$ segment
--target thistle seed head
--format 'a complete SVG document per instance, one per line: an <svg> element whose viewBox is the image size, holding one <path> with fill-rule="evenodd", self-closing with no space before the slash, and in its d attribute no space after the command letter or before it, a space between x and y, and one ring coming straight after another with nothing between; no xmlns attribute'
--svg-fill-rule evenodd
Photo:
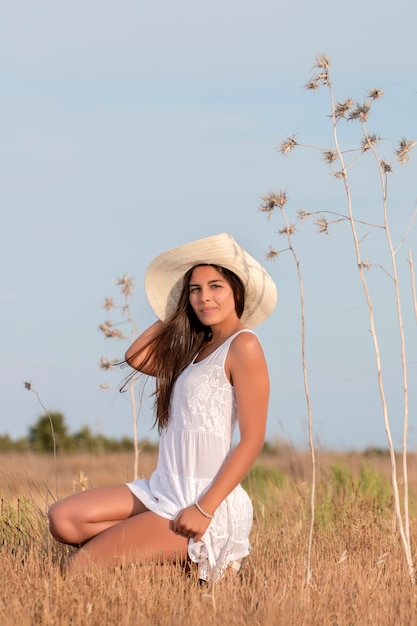
<svg viewBox="0 0 417 626"><path fill-rule="evenodd" d="M103 307L104 309L109 310L115 307L113 299L109 297L110 298L106 298Z"/></svg>
<svg viewBox="0 0 417 626"><path fill-rule="evenodd" d="M372 89L367 92L367 96L372 100L374 100L374 101L379 99L383 96L384 92L382 89L379 89L376 88Z"/></svg>
<svg viewBox="0 0 417 626"><path fill-rule="evenodd" d="M304 223L308 218L308 217L312 214L302 209L299 209L297 213L299 221L300 220L304 225Z"/></svg>
<svg viewBox="0 0 417 626"><path fill-rule="evenodd" d="M405 164L409 159L409 154L411 150L416 144L417 142L408 140L406 138L402 138L399 142L398 147L395 151L396 156L396 160L400 162L401 164Z"/></svg>
<svg viewBox="0 0 417 626"><path fill-rule="evenodd" d="M114 360L109 360L104 357L101 357L100 364L100 368L104 369L105 370L109 370L113 368L118 362L117 360L113 359Z"/></svg>
<svg viewBox="0 0 417 626"><path fill-rule="evenodd" d="M324 161L328 163L328 165L333 165L337 159L337 152L334 150L329 150L322 152L322 154Z"/></svg>
<svg viewBox="0 0 417 626"><path fill-rule="evenodd" d="M313 80L310 81L308 81L305 85L305 89L308 90L315 90L322 86Z"/></svg>
<svg viewBox="0 0 417 626"><path fill-rule="evenodd" d="M114 328L111 332L110 337L115 338L122 339L126 339L125 335L119 330L115 329Z"/></svg>
<svg viewBox="0 0 417 626"><path fill-rule="evenodd" d="M361 144L361 148L360 148L362 152L366 152L367 150L371 149L372 146L378 143L381 139L381 137L375 134L369 134L362 139Z"/></svg>
<svg viewBox="0 0 417 626"><path fill-rule="evenodd" d="M284 156L293 151L295 147L299 145L297 141L295 139L295 135L288 137L280 144L279 149L280 153Z"/></svg>
<svg viewBox="0 0 417 626"><path fill-rule="evenodd" d="M275 249L270 246L267 253L266 252L265 258L268 260L273 260L278 257L279 253L278 250Z"/></svg>
<svg viewBox="0 0 417 626"><path fill-rule="evenodd" d="M98 327L102 331L106 338L114 338L125 339L125 337L121 331L113 327L113 322L109 320L104 322Z"/></svg>
<svg viewBox="0 0 417 626"><path fill-rule="evenodd" d="M105 334L112 328L113 324L114 323L110 320L106 320L108 321L103 322L99 327L101 331Z"/></svg>
<svg viewBox="0 0 417 626"><path fill-rule="evenodd" d="M321 234L329 234L328 229L329 225L327 221L323 216L319 216L317 220L316 219L315 224L318 228L318 232Z"/></svg>
<svg viewBox="0 0 417 626"><path fill-rule="evenodd" d="M371 106L369 102L366 101L362 104L357 103L353 109L350 113L347 118L349 121L358 120L365 123L368 119L370 114Z"/></svg>
<svg viewBox="0 0 417 626"><path fill-rule="evenodd" d="M268 214L268 218L272 214L273 210L277 207L281 209L286 205L287 199L286 193L280 190L277 194L272 192L266 195L261 197L262 203L259 210Z"/></svg>
<svg viewBox="0 0 417 626"><path fill-rule="evenodd" d="M371 269L372 265L369 261L363 261L359 264L359 268L365 270L365 271L369 271Z"/></svg>
<svg viewBox="0 0 417 626"><path fill-rule="evenodd" d="M291 224L286 226L285 226L281 229L278 232L279 235L287 235L288 237L292 236L295 232L296 230L295 225Z"/></svg>
<svg viewBox="0 0 417 626"><path fill-rule="evenodd" d="M124 277L118 278L117 279L117 286L120 286L121 288L122 293L128 297L128 296L132 295L133 285L133 278L131 278L126 275L122 276Z"/></svg>
<svg viewBox="0 0 417 626"><path fill-rule="evenodd" d="M315 63L314 67L328 70L331 64L326 54L320 54L315 56Z"/></svg>
<svg viewBox="0 0 417 626"><path fill-rule="evenodd" d="M390 164L383 160L380 160L380 166L384 173L390 173L394 170L392 170L392 166Z"/></svg>
<svg viewBox="0 0 417 626"><path fill-rule="evenodd" d="M344 101L345 102L340 103L336 103L334 109L334 114L336 118L344 118L346 115L351 109L354 103L353 98L349 98Z"/></svg>

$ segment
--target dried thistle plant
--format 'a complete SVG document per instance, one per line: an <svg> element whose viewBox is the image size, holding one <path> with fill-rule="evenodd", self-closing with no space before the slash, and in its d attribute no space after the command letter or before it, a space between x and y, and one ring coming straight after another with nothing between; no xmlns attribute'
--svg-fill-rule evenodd
<svg viewBox="0 0 417 626"><path fill-rule="evenodd" d="M323 87L328 89L332 112L331 117L334 148L329 150L296 141L293 134L281 144L280 153L286 155L293 151L296 146L312 148L320 151L325 162L332 167L337 163L338 170L332 172L332 176L342 182L347 205L347 216L336 214L341 218L333 221L346 221L350 223L353 244L359 273L367 306L378 374L377 380L392 468L392 482L397 526L404 552L411 581L415 583L415 577L410 538L408 504L407 441L408 425L408 386L404 332L402 318L401 300L397 272L396 253L405 240L405 235L396 250L392 244L387 205L386 175L392 172L392 165L378 155L376 150L382 139L378 134L368 132L367 127L373 104L383 96L383 90L378 88L368 90L365 101L359 102L350 97L343 101L336 100L330 75L330 63L327 55L317 55L315 59L310 80L306 83L306 88L313 91ZM398 487L401 481L397 478L396 457L392 440L388 408L383 378L379 342L375 324L374 311L365 273L370 271L374 267L381 268L390 278L394 286L396 307L400 336L403 374L402 385L404 396L403 442L403 516ZM382 224L367 224L365 220L357 219L353 211L353 200L349 174L350 169L359 159L373 157L379 171L380 193L382 204ZM381 229L385 232L389 257L393 269L390 273L382 266L363 259L361 248L362 241L357 230L360 223L375 229ZM308 543L306 573L306 588L308 588L311 574L311 551L313 535L315 470L314 447L312 440L312 420L309 412L309 433L312 464L311 516ZM362 136L357 147L342 149L338 129L343 120L348 123L355 122L360 124ZM404 165L410 159L410 152L417 142L402 138L395 150L395 160ZM295 231L295 224L290 224L283 209L284 226L277 231L279 235L286 235L289 241L289 249L294 253L301 286L300 266L291 243L291 238ZM329 224L322 211L315 222L319 233L329 234ZM305 222L314 212L302 210L298 212L298 221ZM348 164L344 156L348 153L354 153L353 160ZM302 336L304 340L304 319L302 314ZM407 229L407 233L416 214L416 210ZM265 209L269 218L272 212ZM309 404L309 393L306 397Z"/></svg>
<svg viewBox="0 0 417 626"><path fill-rule="evenodd" d="M103 308L107 311L112 310L120 316L120 321L116 324L111 320L107 320L98 326L106 339L116 339L124 341L129 339L132 344L137 334L136 326L131 314L130 305L130 301L133 295L133 291L134 279L126 275L117 278L116 285L123 298L121 303L116 302L114 298L110 297L106 297L104 301ZM138 478L139 449L138 440L136 390L136 379L132 377L126 387L129 391L130 395L132 417L133 437L135 461L134 464L134 478ZM106 371L112 370L117 365L121 365L123 359L109 359L102 356L100 360L100 368ZM129 328L129 337L118 328L118 326L124 326ZM103 382L99 387L104 391L109 390L109 385Z"/></svg>

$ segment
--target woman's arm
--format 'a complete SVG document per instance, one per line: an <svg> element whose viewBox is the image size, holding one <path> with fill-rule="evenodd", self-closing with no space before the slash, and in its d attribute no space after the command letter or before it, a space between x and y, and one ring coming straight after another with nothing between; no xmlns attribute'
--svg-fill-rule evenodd
<svg viewBox="0 0 417 626"><path fill-rule="evenodd" d="M125 354L125 360L131 367L147 375L156 376L155 364L150 356L150 348L153 341L155 339L160 335L164 327L163 321L158 320L142 333L133 343L128 349Z"/></svg>
<svg viewBox="0 0 417 626"><path fill-rule="evenodd" d="M269 395L269 379L266 362L259 341L255 335L248 333L241 333L232 341L226 361L226 370L230 377L233 384L236 396L240 436L240 440L229 456L209 488L199 500L200 507L207 513L212 515L220 504L239 483L243 480L262 448L264 443ZM210 523L209 519L204 517L195 507L188 507L180 512L173 522L173 529L180 533L183 529L198 542Z"/></svg>
<svg viewBox="0 0 417 626"><path fill-rule="evenodd" d="M253 464L264 443L269 395L269 378L266 363L261 346L256 336L248 333L241 333L231 344L226 362L226 368L230 373L231 380L235 390L240 436L240 441L230 455L210 487L199 502L202 508L208 513L213 514L215 510L224 499L244 478Z"/></svg>

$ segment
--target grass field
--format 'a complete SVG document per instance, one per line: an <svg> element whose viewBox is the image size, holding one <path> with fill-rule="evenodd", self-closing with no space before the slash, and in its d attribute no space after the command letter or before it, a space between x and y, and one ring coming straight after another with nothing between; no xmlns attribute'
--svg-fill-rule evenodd
<svg viewBox="0 0 417 626"><path fill-rule="evenodd" d="M289 625L396 625L417 624L417 590L410 582L400 541L396 532L388 455L380 454L348 454L318 453L316 510L310 586L305 590L305 566L309 520L311 471L309 454L284 447L261 456L244 483L254 503L255 517L251 537L252 551L245 563L240 579L231 576L214 586L200 587L193 571L187 575L180 567L126 564L122 569L98 569L80 577L65 579L60 573L59 560L68 551L48 535L45 512L55 499L87 486L97 486L130 480L133 472L133 454L77 455L58 457L55 469L53 457L30 454L0 455L1 528L0 535L0 625L28 626L36 624L73 625L202 625L212 624ZM413 546L417 546L417 457L410 455L410 526ZM157 461L154 454L142 454L140 464L141 473L147 477Z"/></svg>

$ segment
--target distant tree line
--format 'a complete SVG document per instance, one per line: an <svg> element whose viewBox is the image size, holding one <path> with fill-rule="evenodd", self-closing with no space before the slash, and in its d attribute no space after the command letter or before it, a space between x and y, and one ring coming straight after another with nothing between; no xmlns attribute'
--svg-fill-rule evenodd
<svg viewBox="0 0 417 626"><path fill-rule="evenodd" d="M54 453L54 438L57 453L93 453L134 451L134 440L126 436L119 439L109 438L99 434L94 435L88 426L84 426L77 432L69 435L63 414L58 412L41 415L35 424L29 428L27 436L14 440L7 434L0 434L0 453L19 452ZM295 449L291 443L276 436L272 441L265 440L262 451L262 455L273 456L279 456ZM380 448L371 446L361 452L366 456L388 456L390 451L386 448ZM145 439L138 443L141 452L156 452L159 444ZM53 426L52 434L51 421Z"/></svg>
<svg viewBox="0 0 417 626"><path fill-rule="evenodd" d="M132 438L126 437L119 439L108 438L100 434L94 435L88 426L84 426L77 432L73 434L69 433L63 414L58 412L41 415L36 423L29 428L28 436L13 441L9 435L0 435L0 453L9 452L18 452L31 451L41 453L52 453L54 449L54 441L57 453L73 453L88 452L93 453L127 451L133 451L134 443ZM145 441L140 444L141 450L153 451L157 449L157 444Z"/></svg>

